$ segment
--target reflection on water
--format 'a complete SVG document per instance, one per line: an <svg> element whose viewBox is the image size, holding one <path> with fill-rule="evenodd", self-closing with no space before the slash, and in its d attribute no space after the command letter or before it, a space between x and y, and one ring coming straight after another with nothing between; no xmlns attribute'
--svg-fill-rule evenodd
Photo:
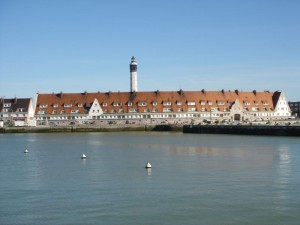
<svg viewBox="0 0 300 225"><path fill-rule="evenodd" d="M126 133L41 134L15 135L0 135L0 180L6 182L0 182L0 224L40 224L41 220L46 224L99 224L99 220L103 224L202 224L243 224L247 223L252 224L297 224L300 219L298 212L300 208L299 174L300 156L300 140L296 138L223 135L193 135L177 133L141 133L130 132ZM144 169L147 161L151 162L153 169ZM85 160L80 159L83 152L89 157ZM29 148L29 154L23 154L25 148Z"/></svg>

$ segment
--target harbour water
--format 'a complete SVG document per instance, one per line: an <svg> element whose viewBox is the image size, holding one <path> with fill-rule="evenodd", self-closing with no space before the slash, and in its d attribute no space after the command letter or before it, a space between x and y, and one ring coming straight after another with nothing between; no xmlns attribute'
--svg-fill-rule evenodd
<svg viewBox="0 0 300 225"><path fill-rule="evenodd" d="M0 134L0 225L51 224L169 224L186 224L300 224L300 137L245 136L229 135L189 134L161 132L120 132L118 133L82 133L48 134ZM152 165L152 169L144 169L148 160ZM87 159L80 159L83 153L87 155ZM24 149L29 151L26 155Z"/></svg>

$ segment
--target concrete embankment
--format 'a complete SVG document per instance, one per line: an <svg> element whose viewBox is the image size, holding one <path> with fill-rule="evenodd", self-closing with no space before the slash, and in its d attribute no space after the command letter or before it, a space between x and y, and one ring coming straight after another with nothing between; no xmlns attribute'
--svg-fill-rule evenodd
<svg viewBox="0 0 300 225"><path fill-rule="evenodd" d="M194 126L190 125L187 125L183 126L183 133L194 133L217 134L230 134L253 135L263 135L284 136L300 136L300 126L269 126L265 125L261 126L257 125L198 125Z"/></svg>
<svg viewBox="0 0 300 225"><path fill-rule="evenodd" d="M112 126L95 127L97 126L85 126L87 127L79 126L57 127L10 127L0 128L0 133L47 133L68 132L111 132L132 131L182 131L182 126L170 125L152 125L134 126L130 125L126 126L116 126L110 125Z"/></svg>

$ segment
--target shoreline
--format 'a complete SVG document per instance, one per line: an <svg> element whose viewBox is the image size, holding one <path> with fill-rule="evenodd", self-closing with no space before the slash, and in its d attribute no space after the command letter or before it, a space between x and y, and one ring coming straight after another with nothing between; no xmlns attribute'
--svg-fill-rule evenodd
<svg viewBox="0 0 300 225"><path fill-rule="evenodd" d="M226 134L249 135L258 135L279 136L300 136L300 126L279 125L199 125L201 126L193 125L184 125L183 128L183 133L187 133L210 134Z"/></svg>
<svg viewBox="0 0 300 225"><path fill-rule="evenodd" d="M131 125L127 125L119 126L121 125L98 126L73 126L51 127L47 126L41 127L5 127L0 128L0 134L19 133L69 133L92 132L131 132L129 131L138 132L178 132L187 133L210 134L228 134L251 135L259 135L282 136L300 136L300 126L286 125L178 125L174 124L154 125L134 125L136 126Z"/></svg>
<svg viewBox="0 0 300 225"><path fill-rule="evenodd" d="M51 127L8 127L0 128L0 133L48 133L79 132L118 132L137 131L141 131L145 132L150 131L163 131L182 132L183 130L183 126L173 125L138 125L134 126L130 125L118 126L110 125L112 126L73 126Z"/></svg>

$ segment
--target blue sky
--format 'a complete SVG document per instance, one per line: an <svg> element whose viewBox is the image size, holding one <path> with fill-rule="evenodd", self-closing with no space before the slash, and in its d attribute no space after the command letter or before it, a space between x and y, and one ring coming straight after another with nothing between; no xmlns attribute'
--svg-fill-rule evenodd
<svg viewBox="0 0 300 225"><path fill-rule="evenodd" d="M138 91L203 90L236 90L246 91L283 90L290 101L300 101L299 77L300 73L300 0L248 0L212 0L208 1L196 0L113 0L109 1L99 0L0 0L0 96L13 97L34 97L36 93L68 92L129 91L129 65L131 56L135 56L138 62Z"/></svg>

